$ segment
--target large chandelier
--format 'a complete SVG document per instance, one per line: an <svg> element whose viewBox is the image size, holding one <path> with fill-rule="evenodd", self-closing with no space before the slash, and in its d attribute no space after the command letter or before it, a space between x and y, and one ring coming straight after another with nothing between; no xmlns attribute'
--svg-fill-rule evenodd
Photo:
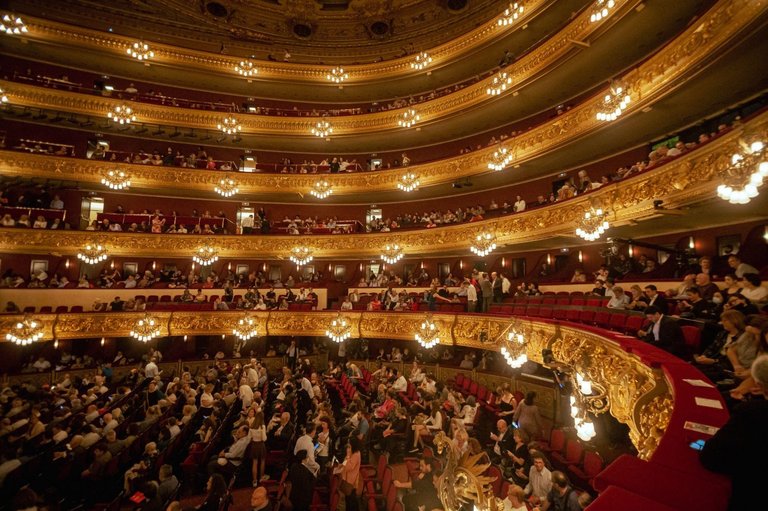
<svg viewBox="0 0 768 511"><path fill-rule="evenodd" d="M337 343L341 343L351 337L352 330L350 321L345 318L340 312L331 322L325 333L330 339Z"/></svg>
<svg viewBox="0 0 768 511"><path fill-rule="evenodd" d="M93 265L106 260L108 256L106 248L99 244L88 244L77 253L77 258L87 264Z"/></svg>
<svg viewBox="0 0 768 511"><path fill-rule="evenodd" d="M597 120L602 121L613 121L618 118L627 107L631 100L629 92L626 89L620 82L614 82L610 85L608 93L604 97L596 116Z"/></svg>
<svg viewBox="0 0 768 511"><path fill-rule="evenodd" d="M29 345L37 341L43 337L42 323L27 315L26 314L22 321L17 322L6 335L6 340L10 341L16 344L24 346Z"/></svg>
<svg viewBox="0 0 768 511"><path fill-rule="evenodd" d="M398 125L402 127L409 128L413 125L420 120L420 116L416 110L410 108L399 114Z"/></svg>
<svg viewBox="0 0 768 511"><path fill-rule="evenodd" d="M0 32L3 32L8 35L17 35L28 32L28 29L21 17L6 13L2 18L0 25Z"/></svg>
<svg viewBox="0 0 768 511"><path fill-rule="evenodd" d="M596 0L592 8L592 13L590 17L590 21L594 23L600 21L608 16L610 11L615 5L615 0Z"/></svg>
<svg viewBox="0 0 768 511"><path fill-rule="evenodd" d="M486 90L487 95L493 96L498 95L507 90L508 86L512 85L512 79L507 72L501 72L494 76L490 84Z"/></svg>
<svg viewBox="0 0 768 511"><path fill-rule="evenodd" d="M418 175L414 173L408 172L401 176L398 180L397 187L401 190L406 192L410 192L419 188L420 182Z"/></svg>
<svg viewBox="0 0 768 511"><path fill-rule="evenodd" d="M575 383L572 394L570 397L570 412L575 424L577 435L582 441L590 441L596 434L595 427L588 414L596 415L605 412L609 404L605 390L599 385L591 381L578 370L571 371L575 377Z"/></svg>
<svg viewBox="0 0 768 511"><path fill-rule="evenodd" d="M500 171L506 168L512 162L514 158L512 152L505 147L501 147L495 151L491 157L491 159L488 164L488 169L496 171Z"/></svg>
<svg viewBox="0 0 768 511"><path fill-rule="evenodd" d="M114 107L114 109L107 114L108 118L117 123L122 125L125 124L129 124L134 121L136 121L136 117L131 107L125 104L121 104Z"/></svg>
<svg viewBox="0 0 768 511"><path fill-rule="evenodd" d="M575 233L586 241L594 241L600 238L600 237L610 226L607 220L608 212L603 210L602 208L596 208L593 207L584 213L584 217L580 220Z"/></svg>
<svg viewBox="0 0 768 511"><path fill-rule="evenodd" d="M234 67L235 71L242 76L247 77L251 77L257 74L258 70L255 65L253 61L247 60L241 62Z"/></svg>
<svg viewBox="0 0 768 511"><path fill-rule="evenodd" d="M399 245L395 244L393 245L386 245L382 252L380 256L382 260L388 264L394 264L404 257L404 253L402 249Z"/></svg>
<svg viewBox="0 0 768 511"><path fill-rule="evenodd" d="M322 138L326 138L330 136L333 132L333 127L331 123L324 119L317 122L314 128L312 128L311 133L315 136Z"/></svg>
<svg viewBox="0 0 768 511"><path fill-rule="evenodd" d="M146 312L143 317L136 321L133 328L130 332L130 336L142 342L148 342L161 334L161 329L158 320Z"/></svg>
<svg viewBox="0 0 768 511"><path fill-rule="evenodd" d="M427 52L423 51L414 57L414 60L410 63L411 68L417 70L421 70L425 68L430 65L433 59Z"/></svg>
<svg viewBox="0 0 768 511"><path fill-rule="evenodd" d="M252 338L258 336L258 330L255 319L247 313L245 313L242 318L238 320L232 331L234 336L243 341L247 341Z"/></svg>
<svg viewBox="0 0 768 511"><path fill-rule="evenodd" d="M214 187L214 191L222 196L227 198L239 193L239 189L237 181L229 177L224 177L226 178L221 179L218 184Z"/></svg>
<svg viewBox="0 0 768 511"><path fill-rule="evenodd" d="M745 141L740 141L741 151L734 153L731 158L731 165L725 170L724 183L718 186L717 191L719 197L733 204L746 204L753 198L757 197L759 193L758 189L763 183L764 178L768 177L768 164L765 145L762 141L755 141L748 145Z"/></svg>
<svg viewBox="0 0 768 511"><path fill-rule="evenodd" d="M313 251L308 247L302 246L298 246L293 248L289 257L290 260L297 265L300 266L307 264L313 260Z"/></svg>
<svg viewBox="0 0 768 511"><path fill-rule="evenodd" d="M521 329L513 325L507 333L506 338L502 340L500 352L510 367L515 368L519 368L528 361L526 350L526 344L525 337Z"/></svg>
<svg viewBox="0 0 768 511"><path fill-rule="evenodd" d="M329 71L326 76L327 80L337 84L343 82L349 78L349 73L345 72L343 68L339 67L335 67Z"/></svg>
<svg viewBox="0 0 768 511"><path fill-rule="evenodd" d="M151 50L150 46L142 41L138 41L133 43L127 50L127 54L136 59L140 61L146 61L155 57L154 51Z"/></svg>
<svg viewBox="0 0 768 511"><path fill-rule="evenodd" d="M524 10L524 6L523 2L512 2L504 12L497 22L497 26L507 26L511 25L523 14Z"/></svg>
<svg viewBox="0 0 768 511"><path fill-rule="evenodd" d="M426 349L430 349L440 343L440 337L439 330L435 322L434 322L431 314L427 314L423 322L421 323L420 328L415 335L415 339L420 345Z"/></svg>
<svg viewBox="0 0 768 511"><path fill-rule="evenodd" d="M242 127L239 121L233 116L230 115L223 118L222 122L217 125L217 129L218 129L227 135L235 135L241 131Z"/></svg>
<svg viewBox="0 0 768 511"><path fill-rule="evenodd" d="M192 261L202 266L207 266L211 265L216 262L219 258L218 251L214 248L208 245L202 245L192 257Z"/></svg>
<svg viewBox="0 0 768 511"><path fill-rule="evenodd" d="M484 257L497 248L496 239L495 235L490 233L481 233L476 236L475 243L469 248L472 252L480 257Z"/></svg>
<svg viewBox="0 0 768 511"><path fill-rule="evenodd" d="M130 176L124 172L119 170L108 170L105 174L101 181L102 184L113 190L121 190L129 188L131 184Z"/></svg>
<svg viewBox="0 0 768 511"><path fill-rule="evenodd" d="M319 181L314 184L309 193L317 198L322 199L326 198L333 193L332 185L327 181Z"/></svg>

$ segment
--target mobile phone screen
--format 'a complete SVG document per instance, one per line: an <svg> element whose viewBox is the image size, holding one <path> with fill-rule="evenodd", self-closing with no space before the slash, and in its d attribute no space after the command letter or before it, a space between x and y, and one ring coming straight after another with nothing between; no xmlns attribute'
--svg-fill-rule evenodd
<svg viewBox="0 0 768 511"><path fill-rule="evenodd" d="M690 443L689 446L690 447L695 450L701 451L705 445L705 441L703 439L699 439L699 440Z"/></svg>

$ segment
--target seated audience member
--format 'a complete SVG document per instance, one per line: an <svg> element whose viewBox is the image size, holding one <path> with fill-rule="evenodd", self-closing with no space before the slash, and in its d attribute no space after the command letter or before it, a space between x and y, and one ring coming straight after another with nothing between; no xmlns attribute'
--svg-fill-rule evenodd
<svg viewBox="0 0 768 511"><path fill-rule="evenodd" d="M668 314L669 306L667 300L664 295L660 294L656 286L651 284L646 286L644 290L645 294L647 298L647 305L656 307L662 314Z"/></svg>
<svg viewBox="0 0 768 511"><path fill-rule="evenodd" d="M659 308L655 306L649 306L645 311L645 315L651 323L645 330L638 330L638 337L665 350L673 354L681 357L685 355L685 344L681 328L676 320L663 314Z"/></svg>
<svg viewBox="0 0 768 511"><path fill-rule="evenodd" d="M736 277L740 279L744 277L744 275L751 273L754 274L758 274L759 272L756 268L746 263L741 261L740 257L736 255L730 255L728 258L728 265L732 268L734 273Z"/></svg>
<svg viewBox="0 0 768 511"><path fill-rule="evenodd" d="M718 286L711 281L710 275L703 273L699 273L695 278L695 286L699 289L701 297L705 300L711 300L715 292L719 291Z"/></svg>
<svg viewBox="0 0 768 511"><path fill-rule="evenodd" d="M746 321L746 317L741 312L734 310L730 310L723 312L720 316L720 322L722 329L716 336L713 342L709 344L701 354L694 354L694 361L698 368L714 382L717 382L727 377L726 371L732 371L733 368L726 354L728 348L740 339L741 335L745 335Z"/></svg>
<svg viewBox="0 0 768 511"><path fill-rule="evenodd" d="M564 473L556 471L551 473L552 488L547 497L540 507L541 511L581 511L578 495L570 485L568 480Z"/></svg>
<svg viewBox="0 0 768 511"><path fill-rule="evenodd" d="M613 286L612 290L613 292L613 297L609 301L607 305L608 308L619 309L626 309L630 301L629 297L625 293L623 289L619 286Z"/></svg>
<svg viewBox="0 0 768 511"><path fill-rule="evenodd" d="M746 273L742 278L741 283L742 287L741 294L753 303L763 303L768 301L768 288L761 285L761 281L757 273Z"/></svg>
<svg viewBox="0 0 768 511"><path fill-rule="evenodd" d="M716 306L711 302L703 298L701 290L697 287L691 287L686 291L687 299L680 302L679 307L682 312L681 317L707 320L716 318Z"/></svg>
<svg viewBox="0 0 768 511"><path fill-rule="evenodd" d="M740 380L744 380L748 378L750 374L750 369L760 350L761 336L762 330L768 326L768 318L756 315L752 315L747 318L745 333L741 336L726 349L726 354L732 366L734 375Z"/></svg>
<svg viewBox="0 0 768 511"><path fill-rule="evenodd" d="M586 283L587 279L582 269L576 269L575 268L574 273L571 279L572 284L573 283Z"/></svg>
<svg viewBox="0 0 768 511"><path fill-rule="evenodd" d="M403 482L397 480L393 480L393 484L396 488L403 489L412 489L415 491L404 496L403 500L404 510L409 511L430 510L442 507L433 479L434 461L430 459L419 459L419 473L409 481Z"/></svg>
<svg viewBox="0 0 768 511"><path fill-rule="evenodd" d="M230 447L222 451L216 456L214 456L208 466L208 470L209 474L222 473L227 475L231 475L239 468L243 461L247 448L251 441L251 436L248 426L240 426L235 431L234 437L235 441Z"/></svg>
<svg viewBox="0 0 768 511"><path fill-rule="evenodd" d="M527 511L528 509L525 502L525 494L523 488L515 484L509 486L507 495L503 502L504 506L503 511Z"/></svg>

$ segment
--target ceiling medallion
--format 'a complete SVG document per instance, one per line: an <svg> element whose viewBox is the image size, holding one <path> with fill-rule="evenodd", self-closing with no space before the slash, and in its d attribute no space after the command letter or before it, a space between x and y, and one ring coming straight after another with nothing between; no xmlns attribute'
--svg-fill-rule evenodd
<svg viewBox="0 0 768 511"><path fill-rule="evenodd" d="M140 61L146 61L155 57L154 51L151 50L150 46L142 41L138 41L133 43L126 51L128 55Z"/></svg>
<svg viewBox="0 0 768 511"><path fill-rule="evenodd" d="M218 251L214 248L208 245L204 245L200 247L192 258L193 261L201 266L209 266L218 261L219 259Z"/></svg>
<svg viewBox="0 0 768 511"><path fill-rule="evenodd" d="M502 338L500 351L509 366L516 369L519 368L528 361L526 350L526 341L521 329L513 324L506 336L506 338Z"/></svg>
<svg viewBox="0 0 768 511"><path fill-rule="evenodd" d="M77 253L77 258L87 264L92 265L106 260L108 256L106 248L99 244L88 244Z"/></svg>
<svg viewBox="0 0 768 511"><path fill-rule="evenodd" d="M351 330L352 332L351 323L339 312L336 317L331 321L329 326L325 333L331 340L337 343L341 343L351 337Z"/></svg>
<svg viewBox="0 0 768 511"><path fill-rule="evenodd" d="M141 319L137 320L133 328L130 332L130 336L142 342L148 342L161 334L161 329L156 318L155 318L148 313L145 313Z"/></svg>
<svg viewBox="0 0 768 511"><path fill-rule="evenodd" d="M0 103L6 103L8 102L8 98L5 92L1 87L0 90Z"/></svg>
<svg viewBox="0 0 768 511"><path fill-rule="evenodd" d="M246 312L238 321L232 330L232 334L239 339L243 341L247 341L254 337L258 337L258 330L255 319Z"/></svg>
<svg viewBox="0 0 768 511"><path fill-rule="evenodd" d="M619 81L613 81L610 86L608 92L604 97L599 110L596 115L597 120L602 121L614 121L621 115L631 101L629 92L626 89Z"/></svg>
<svg viewBox="0 0 768 511"><path fill-rule="evenodd" d="M133 111L131 107L125 104L121 104L114 107L114 109L107 114L108 118L112 120L112 121L121 125L130 123L136 121L136 116Z"/></svg>
<svg viewBox="0 0 768 511"><path fill-rule="evenodd" d="M416 110L411 108L409 108L400 114L399 113L398 125L402 127L409 128L415 124L420 120L420 116Z"/></svg>
<svg viewBox="0 0 768 511"><path fill-rule="evenodd" d="M488 167L490 170L499 171L503 170L509 166L514 159L514 157L511 151L505 147L501 147L495 151L491 157L491 161L488 163Z"/></svg>
<svg viewBox="0 0 768 511"><path fill-rule="evenodd" d="M214 187L214 191L224 197L228 198L235 195L239 193L239 189L237 181L228 177L224 177L226 178L221 179L218 184Z"/></svg>
<svg viewBox="0 0 768 511"><path fill-rule="evenodd" d="M419 188L420 182L419 178L417 174L411 172L407 172L398 179L397 187L401 190L406 192L410 192Z"/></svg>
<svg viewBox="0 0 768 511"><path fill-rule="evenodd" d="M416 55L410 65L412 69L417 70L423 70L432 63L432 58L427 52L423 51Z"/></svg>
<svg viewBox="0 0 768 511"><path fill-rule="evenodd" d="M498 20L497 25L500 26L510 26L523 14L524 10L524 6L523 2L514 2L509 4L508 8L504 12Z"/></svg>
<svg viewBox="0 0 768 511"><path fill-rule="evenodd" d="M349 73L345 72L343 68L339 67L333 67L326 76L327 80L334 83L339 84L345 81L349 78Z"/></svg>
<svg viewBox="0 0 768 511"><path fill-rule="evenodd" d="M0 32L3 32L8 35L19 35L23 33L27 33L28 29L21 17L6 13L4 14L0 23Z"/></svg>
<svg viewBox="0 0 768 511"><path fill-rule="evenodd" d="M309 193L315 197L319 199L324 199L333 193L332 185L327 181L319 181L314 184Z"/></svg>
<svg viewBox="0 0 768 511"><path fill-rule="evenodd" d="M307 264L313 260L313 251L309 247L301 246L297 246L292 249L289 258L292 262L299 266Z"/></svg>
<svg viewBox="0 0 768 511"><path fill-rule="evenodd" d="M500 72L493 78L490 85L486 90L487 95L494 96L498 95L507 90L508 86L510 86L512 82L512 78L505 72Z"/></svg>
<svg viewBox="0 0 768 511"><path fill-rule="evenodd" d="M382 260L388 264L395 264L404 257L404 253L402 249L399 245L396 244L392 245L386 245L380 256Z"/></svg>
<svg viewBox="0 0 768 511"><path fill-rule="evenodd" d="M481 233L476 236L475 243L470 248L471 252L472 252L480 257L484 257L497 248L496 239L495 234L487 233Z"/></svg>
<svg viewBox="0 0 768 511"><path fill-rule="evenodd" d="M16 344L23 346L29 345L41 339L43 336L42 322L36 321L32 316L25 315L22 321L17 322L5 336L6 340L10 341Z"/></svg>
<svg viewBox="0 0 768 511"><path fill-rule="evenodd" d="M324 119L317 122L314 128L312 128L311 133L316 137L329 139L328 138L333 132L333 127L331 123Z"/></svg>
<svg viewBox="0 0 768 511"><path fill-rule="evenodd" d="M610 226L607 220L608 212L600 208L591 207L590 210L585 212L583 217L579 220L576 234L583 239L587 241L594 241L600 238L602 235Z"/></svg>
<svg viewBox="0 0 768 511"><path fill-rule="evenodd" d="M424 320L421 324L419 329L415 334L415 339L420 345L426 349L430 349L440 343L440 337L439 330L436 324L433 320L432 314L427 313Z"/></svg>
<svg viewBox="0 0 768 511"><path fill-rule="evenodd" d="M596 0L592 7L592 13L590 17L590 21L594 23L608 17L610 11L615 5L615 0Z"/></svg>
<svg viewBox="0 0 768 511"><path fill-rule="evenodd" d="M229 115L224 117L221 123L217 125L217 129L218 129L227 135L237 135L242 129L241 125L237 119L233 115Z"/></svg>
<svg viewBox="0 0 768 511"><path fill-rule="evenodd" d="M763 180L768 177L768 158L764 142L758 140L748 144L740 139L741 150L733 154L731 158L731 163L724 171L724 183L718 186L717 191L719 197L733 204L746 204L759 195L759 187L763 184Z"/></svg>
<svg viewBox="0 0 768 511"><path fill-rule="evenodd" d="M254 76L258 73L258 69L253 61L249 60L245 60L234 66L235 71L242 76L249 78Z"/></svg>
<svg viewBox="0 0 768 511"><path fill-rule="evenodd" d="M102 184L113 190L122 190L127 189L131 186L130 176L124 172L119 170L108 170L105 174L101 181Z"/></svg>

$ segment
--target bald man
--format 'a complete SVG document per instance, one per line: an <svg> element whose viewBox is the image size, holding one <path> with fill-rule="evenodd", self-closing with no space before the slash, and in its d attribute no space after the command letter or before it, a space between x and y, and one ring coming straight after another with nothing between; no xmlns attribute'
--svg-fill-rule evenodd
<svg viewBox="0 0 768 511"><path fill-rule="evenodd" d="M506 421L499 419L496 424L497 433L491 433L490 438L495 442L492 450L488 453L492 462L497 464L501 461L503 454L510 450L514 450L514 444L513 433L506 422Z"/></svg>

